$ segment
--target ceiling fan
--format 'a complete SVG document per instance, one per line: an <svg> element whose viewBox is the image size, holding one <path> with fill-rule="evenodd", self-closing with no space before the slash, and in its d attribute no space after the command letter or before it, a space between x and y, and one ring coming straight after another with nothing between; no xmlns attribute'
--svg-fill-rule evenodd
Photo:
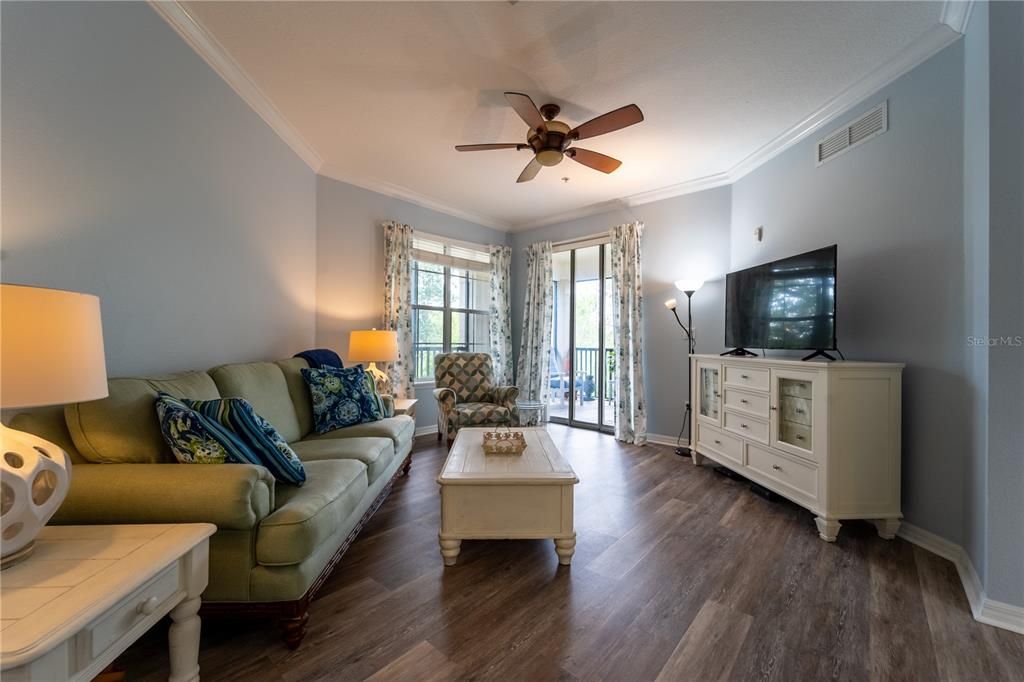
<svg viewBox="0 0 1024 682"><path fill-rule="evenodd" d="M532 180L543 166L556 166L566 156L581 164L605 173L610 173L616 170L622 162L606 155L586 149L570 146L577 141L616 131L643 121L643 114L637 105L631 104L594 118L572 129L563 122L554 120L561 111L557 104L545 104L538 108L527 94L505 91L505 96L510 105L529 127L526 143L505 143L456 145L455 150L462 152L506 149L533 150L534 156L517 179L518 184Z"/></svg>

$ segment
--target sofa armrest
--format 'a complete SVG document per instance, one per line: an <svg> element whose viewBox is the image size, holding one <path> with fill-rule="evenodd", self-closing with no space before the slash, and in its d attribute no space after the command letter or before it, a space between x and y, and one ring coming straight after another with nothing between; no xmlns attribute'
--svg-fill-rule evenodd
<svg viewBox="0 0 1024 682"><path fill-rule="evenodd" d="M52 523L63 524L168 523L209 522L221 529L245 530L253 528L274 509L274 479L266 468L248 464L77 464L72 467L70 491L55 515Z"/></svg>
<svg viewBox="0 0 1024 682"><path fill-rule="evenodd" d="M498 386L493 389L494 393L494 402L499 405L506 407L511 411L516 411L516 400L519 395L519 388L515 386Z"/></svg>

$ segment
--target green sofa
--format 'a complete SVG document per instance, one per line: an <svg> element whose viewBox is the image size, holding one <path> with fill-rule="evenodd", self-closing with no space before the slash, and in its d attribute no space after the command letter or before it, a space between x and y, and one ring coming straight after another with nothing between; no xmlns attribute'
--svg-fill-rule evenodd
<svg viewBox="0 0 1024 682"><path fill-rule="evenodd" d="M70 491L51 524L87 524L210 522L219 529L210 542L210 580L204 595L203 614L261 615L278 619L287 645L295 649L305 634L308 604L365 522L382 503L397 476L408 472L415 426L410 416L395 416L318 435L314 433L311 400L300 370L308 365L305 360L295 358L278 361L224 365L205 372L194 371L164 376L110 379L108 398L14 416L12 427L39 435L66 448L74 464ZM161 435L153 403L158 391L195 399L242 396L286 438L303 461L308 480L301 488L277 483L264 467L244 464L208 465L177 463Z"/></svg>

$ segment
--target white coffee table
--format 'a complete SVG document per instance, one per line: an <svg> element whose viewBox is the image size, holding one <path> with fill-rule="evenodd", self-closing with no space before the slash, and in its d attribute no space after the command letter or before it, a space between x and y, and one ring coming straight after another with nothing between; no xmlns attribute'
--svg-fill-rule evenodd
<svg viewBox="0 0 1024 682"><path fill-rule="evenodd" d="M483 433L494 427L460 429L438 480L441 487L441 528L439 534L440 550L446 566L455 565L463 539L553 539L560 564L570 565L576 542L573 513L573 486L580 481L569 464L560 453L544 428L516 428L525 434L528 446L522 455L486 455L482 449Z"/></svg>

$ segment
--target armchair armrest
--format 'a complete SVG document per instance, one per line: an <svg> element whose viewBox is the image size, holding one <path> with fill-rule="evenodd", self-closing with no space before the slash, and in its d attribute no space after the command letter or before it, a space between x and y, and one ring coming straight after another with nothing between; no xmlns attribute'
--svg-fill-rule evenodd
<svg viewBox="0 0 1024 682"><path fill-rule="evenodd" d="M274 504L274 479L267 469L257 465L241 464L76 464L72 469L70 492L55 515L53 522L59 524L170 523L209 522L221 529L250 530L272 511Z"/></svg>
<svg viewBox="0 0 1024 682"><path fill-rule="evenodd" d="M452 388L435 388L432 392L438 403L439 413L446 414L452 410L456 403L457 396Z"/></svg>
<svg viewBox="0 0 1024 682"><path fill-rule="evenodd" d="M519 388L515 386L498 386L493 389L494 393L494 402L516 412L516 401L519 395Z"/></svg>

